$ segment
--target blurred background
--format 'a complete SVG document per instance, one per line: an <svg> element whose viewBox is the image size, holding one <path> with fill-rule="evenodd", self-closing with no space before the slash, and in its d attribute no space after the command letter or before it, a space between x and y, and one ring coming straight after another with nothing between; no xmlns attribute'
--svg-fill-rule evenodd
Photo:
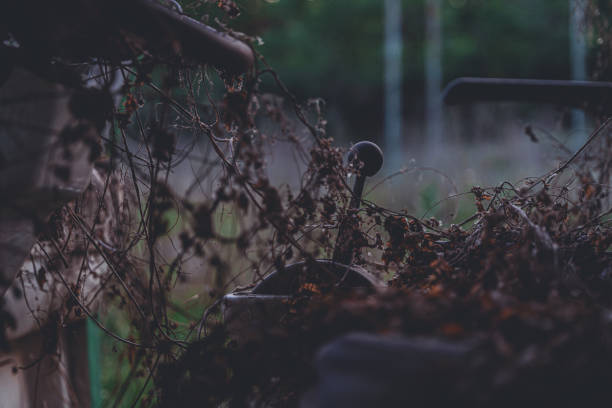
<svg viewBox="0 0 612 408"><path fill-rule="evenodd" d="M531 176L536 177L557 166L579 148L598 122L587 113L556 105L520 103L480 103L451 107L442 104L442 89L455 78L466 77L610 80L610 25L611 7L609 0L332 0L239 0L240 14L230 21L230 28L260 38L256 48L302 105L317 98L327 120L327 133L338 146L347 147L360 140L376 141L385 151L384 169L365 187L366 198L390 209L405 210L416 217L436 217L445 224L461 223L475 211L473 195L464 194L474 186L495 186L506 180L514 183ZM212 299L207 291L218 286L203 260L193 258L184 261L185 282L173 293L173 320L189 329ZM193 195L214 193L217 174L201 166L202 157L208 157L210 146L206 143L195 144L187 134L179 136L179 146L191 146L200 157L183 159L171 175L169 184L182 196L196 178L200 182ZM131 385L121 379L131 378L133 361L118 364L112 359L102 359L102 401L113 401L118 394L131 401L140 388L137 382ZM292 147L281 144L271 145L266 168L274 185L298 186L305 166L288 153ZM180 2L186 12L196 17L233 1L187 0ZM225 235L234 236L238 224L232 212L221 212L215 222ZM108 309L106 321L110 329L129 337L128 324L120 314ZM264 76L262 92L280 93L270 76ZM178 213L169 223L177 228L167 233L175 239L183 225ZM117 352L117 346L104 337L102 347L105 356ZM168 260L177 253L175 246L167 244ZM144 120L155 112L141 109ZM231 270L240 270L239 260L233 262ZM214 10L206 22L214 26ZM285 101L283 106L289 114L292 107Z"/></svg>
<svg viewBox="0 0 612 408"><path fill-rule="evenodd" d="M607 68L601 61L602 49L609 46L587 16L594 6L603 15L611 8L605 1L565 0L532 1L528 0L347 0L256 0L238 2L242 13L231 22L235 29L261 38L259 51L300 101L320 97L324 102L328 133L338 145L347 146L360 140L372 140L384 147L386 162L379 178L401 173L373 190L377 202L395 209L405 209L419 216L429 210L447 222L458 221L460 215L471 211L470 204L445 203L431 210L434 203L478 185L488 186L540 175L579 147L595 126L588 116L562 106L515 103L478 103L457 107L444 107L440 93L450 81L461 76L554 79L607 79ZM524 134L527 126L533 129L535 138ZM287 163L277 160L278 166L285 167Z"/></svg>

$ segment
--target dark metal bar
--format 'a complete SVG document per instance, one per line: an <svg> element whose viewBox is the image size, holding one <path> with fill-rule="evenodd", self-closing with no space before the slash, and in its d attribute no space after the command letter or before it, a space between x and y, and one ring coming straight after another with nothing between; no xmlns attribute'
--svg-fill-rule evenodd
<svg viewBox="0 0 612 408"><path fill-rule="evenodd" d="M449 83L443 92L443 101L449 105L455 105L479 102L508 101L515 101L539 103L545 103L582 108L588 106L604 107L606 110L612 106L612 82L556 80L484 78L457 78Z"/></svg>
<svg viewBox="0 0 612 408"><path fill-rule="evenodd" d="M0 39L8 38L9 33L18 41L22 52L26 52L43 61L46 57L85 58L131 59L140 52L147 52L158 58L168 57L173 58L180 57L187 63L210 63L234 74L248 71L254 63L254 56L250 46L185 15L164 6L155 0L30 0L26 1L5 1L0 4Z"/></svg>
<svg viewBox="0 0 612 408"><path fill-rule="evenodd" d="M159 19L160 25L165 26L174 33L181 45L183 56L200 61L209 62L221 66L225 69L236 73L247 72L254 63L254 56L250 46L226 34L219 32L208 26L194 19L163 6L154 0L136 0L136 4L140 4L151 13L152 19ZM159 28L147 26L147 20L138 25L140 32L149 37L156 37L156 32Z"/></svg>
<svg viewBox="0 0 612 408"><path fill-rule="evenodd" d="M381 169L383 162L383 155L382 151L376 144L366 141L362 141L354 145L350 150L348 160L357 170L357 177L353 188L352 197L349 206L349 212L358 210L361 204L361 200L366 178L374 175ZM353 256L354 246L352 231L355 226L355 220L350 213L340 226L333 255L333 261L345 265L351 265Z"/></svg>

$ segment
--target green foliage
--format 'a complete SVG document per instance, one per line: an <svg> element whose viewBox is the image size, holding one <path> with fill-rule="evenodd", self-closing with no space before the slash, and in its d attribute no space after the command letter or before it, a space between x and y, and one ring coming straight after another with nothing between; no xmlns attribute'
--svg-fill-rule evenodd
<svg viewBox="0 0 612 408"><path fill-rule="evenodd" d="M432 183L422 189L419 194L421 203L421 207L422 211L427 211L434 207L438 201L438 189L436 184Z"/></svg>
<svg viewBox="0 0 612 408"><path fill-rule="evenodd" d="M535 1L527 0L501 1L456 0L445 2L444 13L444 60L446 80L459 76L521 77L529 77L567 79L569 74L568 0Z"/></svg>
<svg viewBox="0 0 612 408"><path fill-rule="evenodd" d="M334 2L319 0L304 0L271 2L257 0L243 3L243 13L235 21L236 27L248 33L261 36L265 43L261 48L267 59L283 76L292 89L314 95L340 96L339 91L352 87L362 90L381 87L383 77L382 56L384 33L383 2L374 0L339 0ZM447 80L460 75L566 77L568 72L568 2L564 0L553 0L542 2L527 0L506 1L500 0L448 0L443 2L443 23L445 76ZM423 80L424 5L422 0L403 2L404 76L408 83Z"/></svg>
<svg viewBox="0 0 612 408"><path fill-rule="evenodd" d="M382 130L384 10L381 0L253 0L238 2L243 12L231 22L237 30L261 37L264 44L258 47L288 86L300 98L323 97L330 111L331 134L346 133L351 139L376 138ZM443 66L445 83L459 76L569 78L568 0L533 1L529 0L443 0ZM404 116L420 115L423 107L425 9L423 0L404 0L402 5L403 37Z"/></svg>

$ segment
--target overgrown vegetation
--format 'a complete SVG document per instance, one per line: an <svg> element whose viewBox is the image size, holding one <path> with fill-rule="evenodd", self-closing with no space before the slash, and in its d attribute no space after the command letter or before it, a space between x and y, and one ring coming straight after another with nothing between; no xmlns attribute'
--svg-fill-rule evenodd
<svg viewBox="0 0 612 408"><path fill-rule="evenodd" d="M121 384L114 388L111 403L147 406L295 405L317 378L312 363L317 348L339 335L355 330L475 341L477 351L457 387L447 391L458 400L475 404L511 404L529 397L537 401L562 402L570 400L609 401L610 351L612 288L610 184L612 133L606 118L578 152L553 171L535 178L471 189L477 212L455 225L442 226L438 220L384 208L364 199L360 211L347 208L352 195L347 176L360 170L346 165L343 152L326 132L325 105L321 100L298 101L260 55L252 71L237 78L209 67L188 67L180 60L161 60L141 49L130 63L104 65L105 80L111 82L113 72L123 77L121 108L108 112L112 125L99 162L108 168L108 194L121 190L126 196L123 210L131 209L131 218L122 219L133 227L111 243L95 232L100 216L86 221L72 205L59 211L69 229L79 231L88 251L100 257L109 269L98 294L126 324L100 319L96 322L117 344L115 356L130 363ZM220 308L222 296L242 283L251 287L271 272L292 263L332 257L339 226L349 224L355 262L385 282L385 287L350 291L337 288L336 283L307 276L291 299L289 313L263 327L264 339L239 342L227 332ZM282 146L303 170L298 186L273 185L266 162L270 146ZM173 297L189 274L196 271L207 276L206 287L196 293L202 314L197 316ZM202 1L203 11L215 6L219 28L255 46L258 40L230 30L227 24L239 11L234 1L222 0L213 5ZM49 252L50 273L74 235L42 231ZM75 287L68 288L71 296L60 313L96 315ZM197 165L192 183L180 186L174 173L187 163ZM131 382L140 385L128 402L122 401ZM275 94L261 92L264 78L274 83ZM99 210L119 204L104 201L107 189L103 186Z"/></svg>

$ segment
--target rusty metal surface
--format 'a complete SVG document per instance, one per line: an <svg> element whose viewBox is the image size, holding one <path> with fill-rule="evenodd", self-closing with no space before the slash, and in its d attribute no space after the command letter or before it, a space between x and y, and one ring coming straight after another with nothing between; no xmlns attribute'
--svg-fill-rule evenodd
<svg viewBox="0 0 612 408"><path fill-rule="evenodd" d="M225 327L230 337L240 342L264 338L266 334L275 329L283 318L289 311L291 296L297 292L295 285L303 268L308 267L306 261L288 265L283 271L274 271L260 282L252 291L235 292L224 296L222 303L222 313ZM350 267L327 260L317 260L316 264L331 272L342 282L341 287L382 287L383 283L364 269L354 265Z"/></svg>
<svg viewBox="0 0 612 408"><path fill-rule="evenodd" d="M92 147L80 140L69 144L62 138L63 130L74 124L75 120L69 109L71 91L58 84L48 82L25 70L15 69L7 82L0 89L0 196L4 198L0 204L0 295L2 295L15 276L35 241L37 221L45 220L55 208L82 193L90 180L92 167L88 157Z"/></svg>
<svg viewBox="0 0 612 408"><path fill-rule="evenodd" d="M307 273L314 274L318 274L324 279L331 277L335 280L341 281L341 287L372 287L381 286L381 283L372 275L364 269L355 265L351 266L330 260L319 259L313 264L306 262L299 262L286 266L283 270L275 271L267 276L253 289L252 293L266 295L290 295L296 292L299 288L300 282L298 278L301 274Z"/></svg>
<svg viewBox="0 0 612 408"><path fill-rule="evenodd" d="M70 323L65 323L63 328L57 332L57 353L45 355L43 351L49 340L50 332L48 327L41 331L36 331L11 343L9 351L0 351L0 359L3 363L0 367L0 407L38 408L91 407L88 383L87 361L85 331L85 321L79 321ZM13 371L14 367L29 367L33 367Z"/></svg>
<svg viewBox="0 0 612 408"><path fill-rule="evenodd" d="M169 30L175 34L181 43L183 53L187 56L205 62L221 65L226 69L237 73L241 73L249 70L254 63L254 56L250 46L226 34L219 32L204 24L185 15L181 14L162 6L154 0L137 0L144 8L148 9L152 16L159 18L159 23L161 27L167 26ZM141 27L146 27L143 31L145 36L153 35L143 23Z"/></svg>
<svg viewBox="0 0 612 408"><path fill-rule="evenodd" d="M181 59L188 63L209 63L223 68L233 74L241 73L249 70L255 60L252 51L248 45L214 29L175 10L167 8L154 0L65 0L55 1L34 0L26 2L3 2L0 6L0 36L6 37L10 32L24 50L38 60L53 56L72 58L106 58L113 61L135 58L138 54L145 51L157 58Z"/></svg>

